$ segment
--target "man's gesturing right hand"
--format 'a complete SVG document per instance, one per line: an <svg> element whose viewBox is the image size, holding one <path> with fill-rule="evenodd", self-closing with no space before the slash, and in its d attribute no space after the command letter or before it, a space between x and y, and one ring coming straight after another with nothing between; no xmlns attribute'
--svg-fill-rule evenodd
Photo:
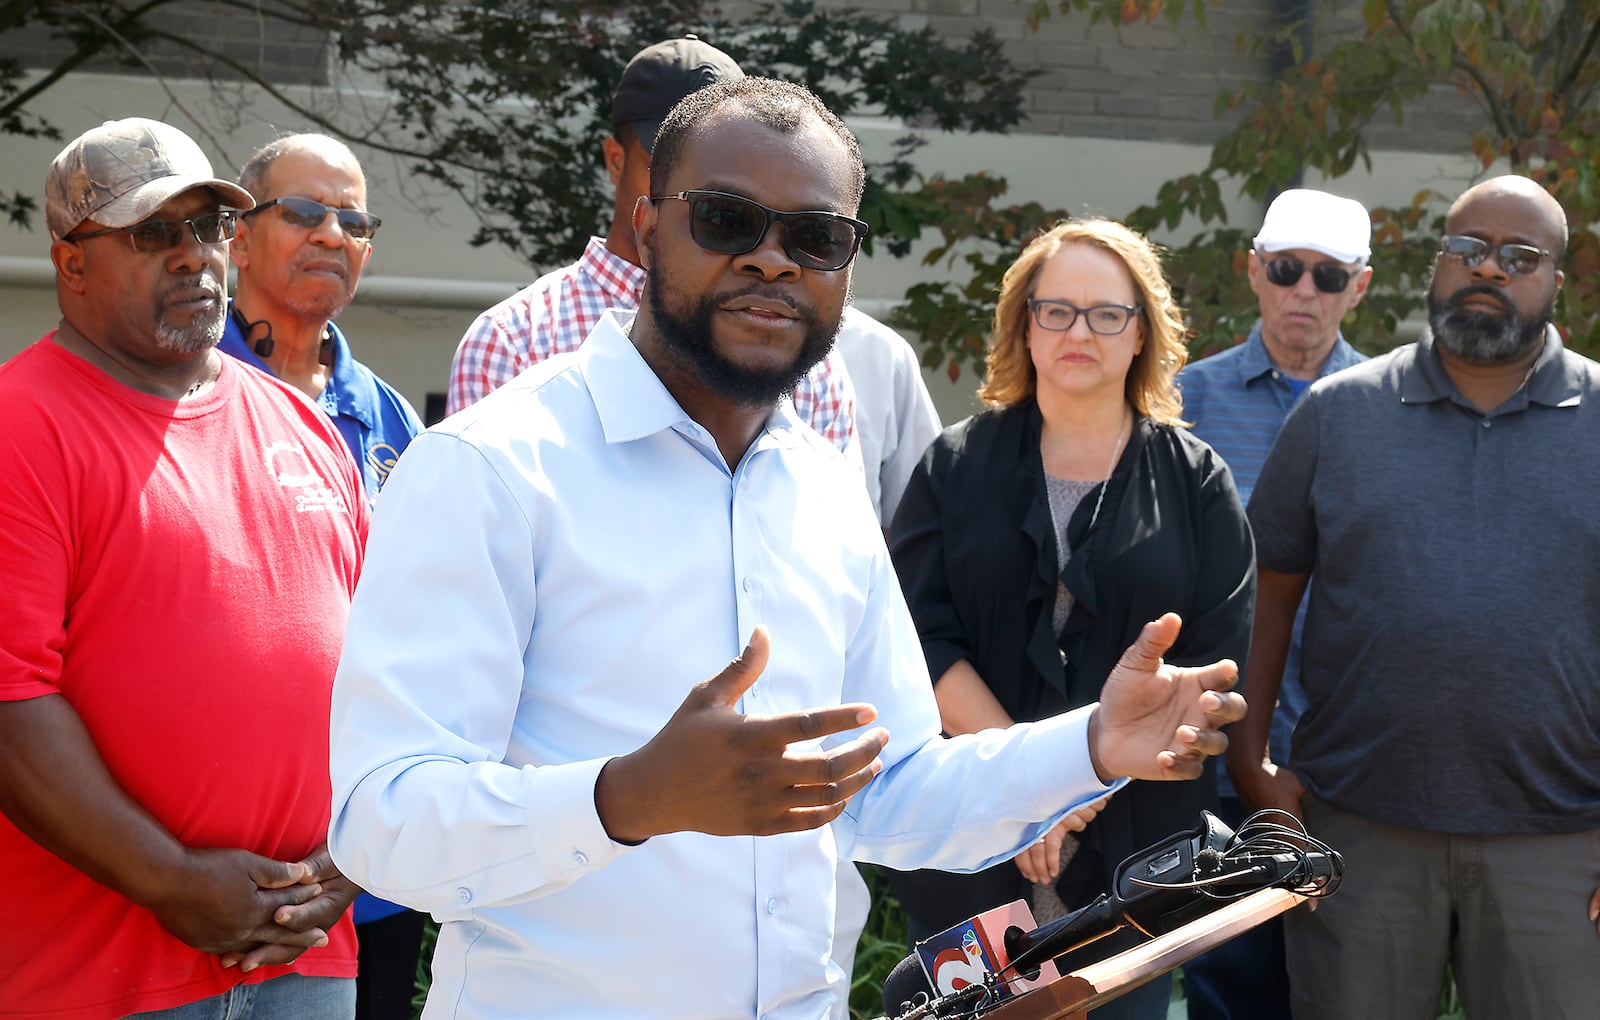
<svg viewBox="0 0 1600 1020"><path fill-rule="evenodd" d="M714 677L696 686L660 732L635 752L611 760L601 769L594 792L599 817L612 839L632 844L663 833L689 830L718 835L763 835L816 828L837 818L850 798L883 768L878 758L889 734L879 727L828 751L790 747L871 723L877 711L864 703L767 716L741 715L734 706L766 668L770 642L765 628L757 627L742 654Z"/></svg>

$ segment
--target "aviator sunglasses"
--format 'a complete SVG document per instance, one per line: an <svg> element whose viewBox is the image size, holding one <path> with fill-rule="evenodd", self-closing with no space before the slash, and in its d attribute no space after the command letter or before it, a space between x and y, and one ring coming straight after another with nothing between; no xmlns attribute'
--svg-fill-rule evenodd
<svg viewBox="0 0 1600 1020"><path fill-rule="evenodd" d="M783 226L783 247L789 258L804 269L836 272L852 262L869 227L858 219L823 211L782 212L737 195L705 190L690 190L674 194L649 197L652 202L679 200L690 204L690 236L702 249L724 255L743 255L760 246L774 220Z"/></svg>
<svg viewBox="0 0 1600 1020"><path fill-rule="evenodd" d="M310 230L320 228L329 212L334 213L341 231L351 238L361 240L371 239L381 224L380 218L362 210L332 207L310 199L291 196L284 196L260 203L242 215L251 217L274 205L280 208L285 222L293 226Z"/></svg>
<svg viewBox="0 0 1600 1020"><path fill-rule="evenodd" d="M1265 268L1265 274L1268 281L1277 286L1291 287L1297 284L1308 268L1299 260L1291 257L1280 257L1268 259L1258 254ZM1334 263L1323 262L1310 268L1312 281L1317 290L1330 295L1345 292L1352 275L1350 271Z"/></svg>
<svg viewBox="0 0 1600 1020"><path fill-rule="evenodd" d="M185 219L162 219L146 220L128 227L116 227L66 235L61 240L75 242L89 238L120 233L128 236L135 251L147 253L169 250L183 243L186 229L199 243L213 245L230 240L235 236L237 225L237 213L233 210L221 210Z"/></svg>
<svg viewBox="0 0 1600 1020"><path fill-rule="evenodd" d="M1441 240L1440 255L1456 258L1466 268L1473 268L1480 264L1492 253L1501 269L1508 275L1526 275L1534 273L1544 258L1555 259L1550 251L1527 245L1508 243L1496 246L1476 237L1456 235L1446 235Z"/></svg>

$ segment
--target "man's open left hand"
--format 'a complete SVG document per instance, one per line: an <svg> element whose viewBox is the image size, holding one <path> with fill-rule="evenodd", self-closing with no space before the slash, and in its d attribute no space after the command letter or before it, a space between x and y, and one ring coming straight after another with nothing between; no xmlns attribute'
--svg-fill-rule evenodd
<svg viewBox="0 0 1600 1020"><path fill-rule="evenodd" d="M1145 626L1133 646L1126 650L1104 684L1101 699L1090 724L1090 753L1102 781L1122 776L1150 780L1193 779L1200 774L1206 757L1220 754L1227 748L1227 738L1219 728L1244 717L1246 706L1242 695L1230 692L1238 679L1237 665L1228 659L1203 667L1183 668L1166 665L1160 658L1176 639L1182 623L1177 615L1169 613Z"/></svg>

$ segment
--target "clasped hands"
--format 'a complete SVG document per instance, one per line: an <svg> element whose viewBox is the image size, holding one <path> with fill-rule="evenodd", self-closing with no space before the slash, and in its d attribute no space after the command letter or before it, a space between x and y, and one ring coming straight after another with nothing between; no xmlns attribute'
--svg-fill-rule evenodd
<svg viewBox="0 0 1600 1020"><path fill-rule="evenodd" d="M883 767L880 755L890 735L880 726L828 750L816 749L811 741L871 724L878 717L874 706L856 703L767 716L741 715L734 706L766 667L771 644L765 628L757 627L742 654L714 677L696 686L661 730L638 751L609 760L599 774L594 793L598 816L612 839L629 844L674 831L697 831L717 835L763 835L816 828L832 821ZM1245 700L1230 690L1237 681L1237 667L1228 659L1205 667L1183 668L1165 665L1160 658L1176 638L1182 623L1174 613L1146 625L1107 679L1088 726L1089 755L1102 782L1122 776L1150 780L1189 779L1199 775L1206 757L1223 753L1228 741L1219 728L1245 716Z"/></svg>
<svg viewBox="0 0 1600 1020"><path fill-rule="evenodd" d="M303 861L278 861L239 848L188 849L182 866L167 887L147 905L166 929L189 946L220 956L224 967L239 966L245 973L260 966L289 964L308 948L326 946L329 932L360 890L338 872L324 843Z"/></svg>

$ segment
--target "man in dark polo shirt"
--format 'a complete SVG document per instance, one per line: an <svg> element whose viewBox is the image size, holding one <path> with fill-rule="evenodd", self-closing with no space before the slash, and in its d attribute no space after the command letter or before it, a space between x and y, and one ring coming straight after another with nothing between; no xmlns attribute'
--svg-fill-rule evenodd
<svg viewBox="0 0 1600 1020"><path fill-rule="evenodd" d="M1469 1017L1593 1017L1600 994L1600 631L1594 609L1600 588L1600 365L1566 350L1550 321L1568 236L1563 210L1539 185L1509 175L1482 182L1451 207L1429 289L1429 327L1418 342L1315 384L1287 420L1262 470L1249 505L1259 562L1257 616L1245 687L1250 704L1273 704L1298 602L1313 575L1300 664L1308 704L1293 737L1294 773L1271 762L1265 713L1235 727L1227 765L1246 805L1290 809L1346 856L1346 879L1338 897L1287 918L1289 972L1295 1020L1433 1017L1449 963Z"/></svg>

